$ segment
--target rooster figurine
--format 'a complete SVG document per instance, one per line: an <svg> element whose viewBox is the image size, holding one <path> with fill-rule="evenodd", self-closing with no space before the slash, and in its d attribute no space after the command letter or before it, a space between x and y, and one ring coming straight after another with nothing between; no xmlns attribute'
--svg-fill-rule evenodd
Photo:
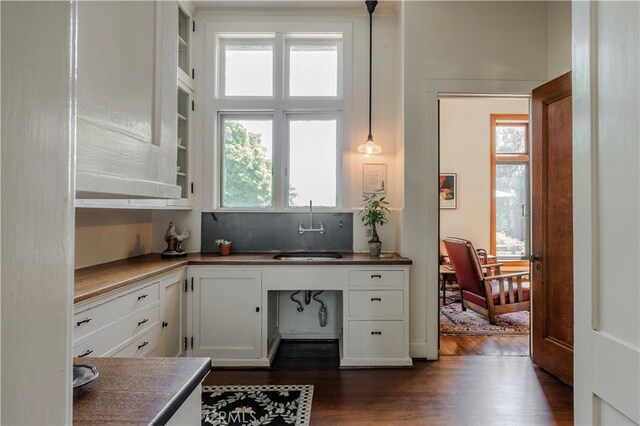
<svg viewBox="0 0 640 426"><path fill-rule="evenodd" d="M185 228L181 234L177 234L175 228L174 222L170 222L164 238L165 242L167 242L167 249L161 253L161 257L173 257L186 256L186 252L182 246L182 242L189 237L189 231Z"/></svg>

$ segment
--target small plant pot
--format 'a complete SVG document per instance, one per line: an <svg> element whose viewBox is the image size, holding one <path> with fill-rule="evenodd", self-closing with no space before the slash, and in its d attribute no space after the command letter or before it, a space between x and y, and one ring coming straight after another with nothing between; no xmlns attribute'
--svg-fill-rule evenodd
<svg viewBox="0 0 640 426"><path fill-rule="evenodd" d="M380 242L369 242L368 244L370 255L370 256L375 257L379 257L381 250L382 243Z"/></svg>
<svg viewBox="0 0 640 426"><path fill-rule="evenodd" d="M221 244L219 247L221 256L228 256L230 253L231 248L231 244Z"/></svg>

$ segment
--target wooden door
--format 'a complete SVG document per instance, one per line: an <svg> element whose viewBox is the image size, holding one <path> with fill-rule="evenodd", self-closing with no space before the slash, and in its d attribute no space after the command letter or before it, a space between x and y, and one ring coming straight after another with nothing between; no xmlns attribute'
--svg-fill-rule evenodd
<svg viewBox="0 0 640 426"><path fill-rule="evenodd" d="M532 350L533 362L566 383L573 383L573 246L572 189L572 113L571 74L567 73L533 90L532 115L532 212L533 216L532 235Z"/></svg>

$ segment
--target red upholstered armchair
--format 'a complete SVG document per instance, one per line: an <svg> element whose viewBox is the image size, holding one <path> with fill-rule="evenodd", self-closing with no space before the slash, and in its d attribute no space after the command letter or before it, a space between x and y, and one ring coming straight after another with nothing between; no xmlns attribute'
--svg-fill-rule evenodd
<svg viewBox="0 0 640 426"><path fill-rule="evenodd" d="M481 264L475 249L470 241L458 238L446 238L444 242L461 291L462 301L462 310L468 308L488 318L491 324L495 324L497 315L526 310L530 310L530 291L528 282L523 282L522 277L530 273L524 272L498 275L484 276Z"/></svg>

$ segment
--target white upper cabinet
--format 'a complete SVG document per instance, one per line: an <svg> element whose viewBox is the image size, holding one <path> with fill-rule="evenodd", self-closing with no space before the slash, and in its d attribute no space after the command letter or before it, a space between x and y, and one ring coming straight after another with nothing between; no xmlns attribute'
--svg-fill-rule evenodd
<svg viewBox="0 0 640 426"><path fill-rule="evenodd" d="M180 198L180 188L176 185L177 107L177 92L176 69L178 65L178 50L176 44L178 29L178 8L176 2L78 2L77 107L77 198Z"/></svg>

